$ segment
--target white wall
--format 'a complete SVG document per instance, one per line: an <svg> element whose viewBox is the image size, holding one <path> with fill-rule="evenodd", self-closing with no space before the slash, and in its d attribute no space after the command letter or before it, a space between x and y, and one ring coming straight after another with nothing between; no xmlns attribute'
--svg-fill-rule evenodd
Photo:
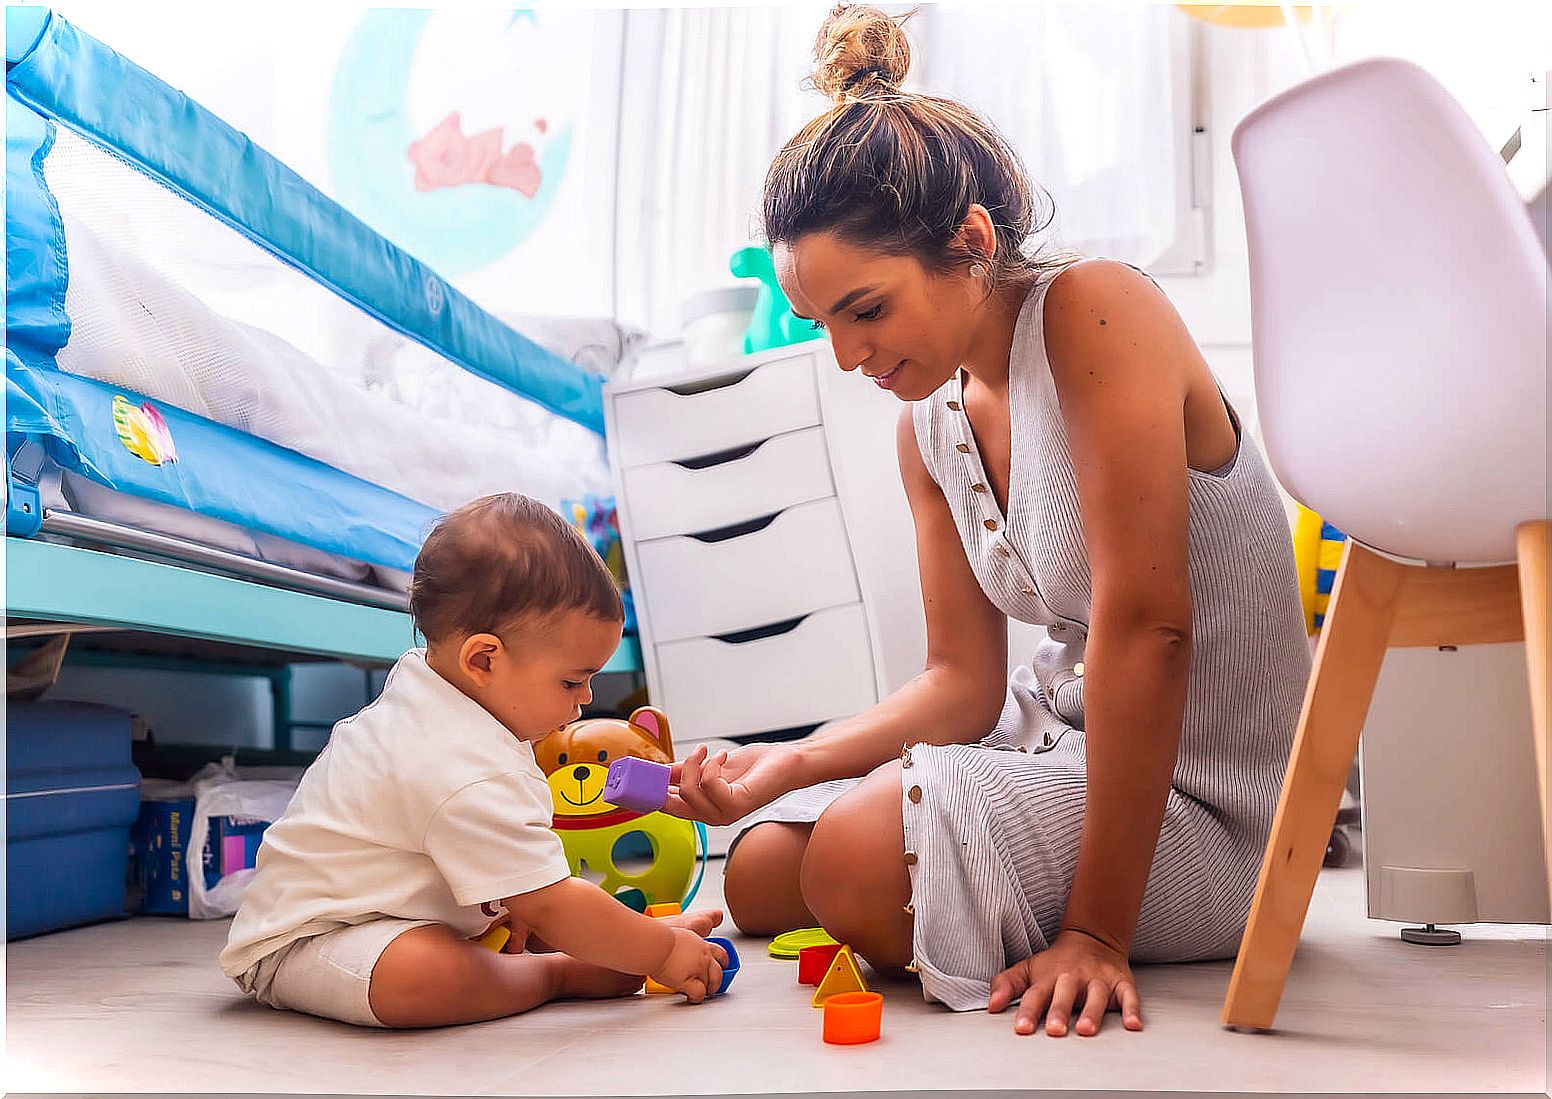
<svg viewBox="0 0 1552 1099"><path fill-rule="evenodd" d="M1211 151L1209 264L1197 275L1160 276L1158 280L1181 314L1230 399L1247 423L1254 424L1254 397L1250 349L1251 334L1248 265L1241 199L1228 143L1235 125L1252 107L1301 78L1304 69L1296 44L1283 32L1208 25L1199 28L1199 121L1206 129Z"/></svg>
<svg viewBox="0 0 1552 1099"><path fill-rule="evenodd" d="M1255 29L1200 25L1204 118L1211 146L1211 262L1203 273L1192 276L1164 276L1159 279L1185 320L1232 401L1253 427L1254 415L1248 265L1240 194L1229 143L1234 127L1252 107L1308 76L1299 42L1286 27ZM1531 73L1545 74L1552 61L1552 5L1516 0L1487 0L1467 6L1419 0L1407 4L1376 2L1343 4L1340 16L1321 27L1306 27L1303 36L1317 70L1376 54L1403 57L1424 67L1454 94L1497 149L1521 123L1530 121Z"/></svg>

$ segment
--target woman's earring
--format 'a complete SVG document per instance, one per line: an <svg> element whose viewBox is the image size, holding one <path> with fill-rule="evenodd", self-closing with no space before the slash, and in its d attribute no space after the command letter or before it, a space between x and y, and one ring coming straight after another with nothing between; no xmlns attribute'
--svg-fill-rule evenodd
<svg viewBox="0 0 1552 1099"><path fill-rule="evenodd" d="M970 276L974 278L983 278L986 274L986 268L982 265L978 263L970 265L969 272Z"/></svg>

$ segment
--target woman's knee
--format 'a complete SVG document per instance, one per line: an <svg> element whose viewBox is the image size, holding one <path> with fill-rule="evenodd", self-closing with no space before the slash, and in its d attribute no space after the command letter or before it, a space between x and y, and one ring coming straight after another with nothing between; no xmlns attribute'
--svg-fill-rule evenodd
<svg viewBox="0 0 1552 1099"><path fill-rule="evenodd" d="M910 898L910 883L904 860L903 827L901 816L899 764L893 763L880 768L827 809L815 826L802 863L801 882L804 901L817 919L835 937L853 946L876 965L900 965L909 960L911 919L906 907Z"/></svg>
<svg viewBox="0 0 1552 1099"><path fill-rule="evenodd" d="M767 822L755 826L741 836L729 855L724 871L724 899L733 922L747 935L773 935L813 923L813 918L803 903L799 883L799 872L812 828L811 824Z"/></svg>

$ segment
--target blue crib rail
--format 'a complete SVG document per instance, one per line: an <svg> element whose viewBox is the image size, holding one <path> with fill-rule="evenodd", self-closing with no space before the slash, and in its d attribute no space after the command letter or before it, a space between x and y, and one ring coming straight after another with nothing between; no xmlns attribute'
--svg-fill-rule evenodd
<svg viewBox="0 0 1552 1099"><path fill-rule="evenodd" d="M291 450L129 391L65 374L55 363L71 332L64 301L69 274L62 221L41 169L58 126L64 126L131 164L379 321L474 373L602 434L601 380L510 329L214 115L45 8L9 7L6 12L7 62L7 458L29 442L41 445L53 461L107 486L372 563L408 570L435 511ZM174 458L164 461L125 440L126 430L143 430L147 421L165 433Z"/></svg>

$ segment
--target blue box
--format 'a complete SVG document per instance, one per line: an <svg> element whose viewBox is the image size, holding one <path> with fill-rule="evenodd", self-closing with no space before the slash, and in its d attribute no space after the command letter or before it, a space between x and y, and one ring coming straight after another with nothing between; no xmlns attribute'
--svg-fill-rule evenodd
<svg viewBox="0 0 1552 1099"><path fill-rule="evenodd" d="M107 707L83 703L7 703L6 817L7 821L7 940L124 916L130 828L138 814L140 773L131 763L131 714Z"/></svg>
<svg viewBox="0 0 1552 1099"><path fill-rule="evenodd" d="M134 867L140 894L139 911L148 914L188 916L189 886L187 855L195 806L192 798L177 799L148 799L142 802L133 833Z"/></svg>

